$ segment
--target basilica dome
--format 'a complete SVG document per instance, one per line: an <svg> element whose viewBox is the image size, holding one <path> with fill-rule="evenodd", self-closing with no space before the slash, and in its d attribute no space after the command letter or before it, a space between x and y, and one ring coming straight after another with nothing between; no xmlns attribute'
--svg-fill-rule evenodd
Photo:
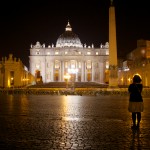
<svg viewBox="0 0 150 150"><path fill-rule="evenodd" d="M76 34L72 32L72 29L69 22L68 21L67 27L66 25L65 32L62 34L61 34L57 40L56 45L56 47L62 47L60 48L65 47L75 47L82 48L83 47L81 42L78 36L77 34L76 36Z"/></svg>

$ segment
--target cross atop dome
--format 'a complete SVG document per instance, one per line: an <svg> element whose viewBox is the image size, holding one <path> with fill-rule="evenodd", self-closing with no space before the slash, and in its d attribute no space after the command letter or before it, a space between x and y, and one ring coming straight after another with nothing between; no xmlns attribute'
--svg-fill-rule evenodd
<svg viewBox="0 0 150 150"><path fill-rule="evenodd" d="M69 20L68 23L66 27L66 31L72 31L72 29L70 25Z"/></svg>

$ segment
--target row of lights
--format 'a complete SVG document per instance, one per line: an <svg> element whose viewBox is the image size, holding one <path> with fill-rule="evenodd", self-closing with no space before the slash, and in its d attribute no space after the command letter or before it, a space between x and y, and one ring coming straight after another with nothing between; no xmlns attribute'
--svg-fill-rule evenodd
<svg viewBox="0 0 150 150"><path fill-rule="evenodd" d="M55 54L56 55L58 55L60 53L56 51ZM91 52L87 52L87 55L91 55ZM41 54L39 53L41 52L36 52L37 55ZM50 55L50 52L47 52L47 55ZM96 52L96 56L97 55L100 53ZM65 54L68 54L68 52L65 52ZM80 54L81 54L81 52L77 52Z"/></svg>
<svg viewBox="0 0 150 150"><path fill-rule="evenodd" d="M22 81L29 81L29 79L25 78L23 78Z"/></svg>

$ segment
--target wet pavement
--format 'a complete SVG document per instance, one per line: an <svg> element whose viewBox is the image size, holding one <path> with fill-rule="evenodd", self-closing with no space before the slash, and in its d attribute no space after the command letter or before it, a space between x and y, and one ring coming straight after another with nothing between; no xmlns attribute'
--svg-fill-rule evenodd
<svg viewBox="0 0 150 150"><path fill-rule="evenodd" d="M75 149L80 150L84 149L89 150L126 150L130 149L133 150L137 150L150 149L150 98L144 98L145 111L142 114L142 118L141 125L139 130L132 130L131 127L132 123L131 118L131 114L127 111L128 103L128 96L63 96L41 95L0 95L0 150L5 150L3 149L12 150L64 150Z"/></svg>

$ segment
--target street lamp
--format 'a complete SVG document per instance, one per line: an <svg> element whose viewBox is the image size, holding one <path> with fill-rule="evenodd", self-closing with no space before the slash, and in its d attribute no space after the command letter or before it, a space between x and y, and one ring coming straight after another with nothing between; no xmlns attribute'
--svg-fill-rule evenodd
<svg viewBox="0 0 150 150"><path fill-rule="evenodd" d="M14 87L14 77L9 78L11 79L10 84L11 87Z"/></svg>
<svg viewBox="0 0 150 150"><path fill-rule="evenodd" d="M72 76L72 80L73 92L74 90L75 86L74 88L75 84L74 86L75 82L75 77L76 77L77 80L77 76L78 70L77 68L69 68L68 71ZM76 76L75 76L75 75L76 75Z"/></svg>
<svg viewBox="0 0 150 150"><path fill-rule="evenodd" d="M68 89L68 82L71 76L69 75L71 74L66 73L66 75L64 75L64 78L66 82L66 89Z"/></svg>

